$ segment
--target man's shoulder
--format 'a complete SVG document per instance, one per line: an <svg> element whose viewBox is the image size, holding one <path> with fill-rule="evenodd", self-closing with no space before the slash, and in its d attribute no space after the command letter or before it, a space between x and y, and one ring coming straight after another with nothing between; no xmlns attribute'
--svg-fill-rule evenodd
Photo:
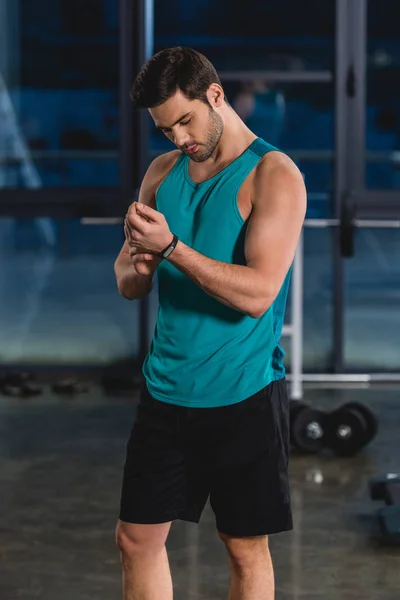
<svg viewBox="0 0 400 600"><path fill-rule="evenodd" d="M303 181L303 177L299 169L292 159L286 154L278 150L271 150L264 155L260 160L255 170L255 181L260 182L266 179L278 178L289 181L294 180Z"/></svg>
<svg viewBox="0 0 400 600"><path fill-rule="evenodd" d="M178 149L170 152L165 153L158 156L152 161L147 170L141 186L140 197L142 202L149 205L155 209L155 197L161 184L173 167L178 159L181 153Z"/></svg>
<svg viewBox="0 0 400 600"><path fill-rule="evenodd" d="M173 167L181 155L181 150L174 150L169 152L161 154L154 159L151 164L149 168L149 173L157 179L160 177L164 177Z"/></svg>
<svg viewBox="0 0 400 600"><path fill-rule="evenodd" d="M282 152L273 150L266 154L259 162L255 170L252 189L252 202L253 206L257 205L270 207L279 205L282 208L286 204L293 209L297 206L305 207L307 195L303 175L291 158Z"/></svg>

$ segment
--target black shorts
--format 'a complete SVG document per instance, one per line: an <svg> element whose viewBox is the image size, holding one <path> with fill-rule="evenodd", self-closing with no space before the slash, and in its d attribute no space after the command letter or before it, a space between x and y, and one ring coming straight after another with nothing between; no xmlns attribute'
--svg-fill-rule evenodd
<svg viewBox="0 0 400 600"><path fill-rule="evenodd" d="M120 521L141 524L157 524L179 519L198 523L208 498L215 515L217 530L226 535L241 537L272 534L293 529L288 476L289 444L289 410L285 379L272 383L245 401L232 405L214 408L187 408L160 402L152 398L145 387L142 394L128 445L121 496Z"/></svg>

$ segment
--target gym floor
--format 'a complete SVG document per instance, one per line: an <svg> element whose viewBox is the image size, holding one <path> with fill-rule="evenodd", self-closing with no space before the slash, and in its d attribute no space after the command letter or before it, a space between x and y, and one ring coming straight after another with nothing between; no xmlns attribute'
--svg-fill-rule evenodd
<svg viewBox="0 0 400 600"><path fill-rule="evenodd" d="M114 529L117 517L120 486L126 442L134 415L136 399L106 396L94 385L88 394L65 400L47 391L34 400L0 399L0 596L2 600L37 598L41 600L95 600L121 597L119 556L114 545ZM295 531L272 537L271 544L276 574L276 600L398 600L400 584L399 558L400 550L382 545L375 515L378 507L368 497L368 481L371 477L399 469L398 423L400 415L399 390L392 388L368 389L306 390L305 400L319 407L333 407L350 400L362 402L372 407L379 415L380 429L377 439L357 457L346 459L318 456L302 457L293 456L291 462L292 495ZM176 600L226 600L229 578L225 551L215 532L213 515L208 505L199 526L178 521L172 528L168 544Z"/></svg>

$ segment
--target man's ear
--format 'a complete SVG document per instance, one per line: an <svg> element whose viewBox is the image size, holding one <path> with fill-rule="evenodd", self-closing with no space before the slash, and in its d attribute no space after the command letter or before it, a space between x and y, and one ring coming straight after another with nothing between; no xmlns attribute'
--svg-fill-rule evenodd
<svg viewBox="0 0 400 600"><path fill-rule="evenodd" d="M220 108L223 104L225 95L222 88L219 84L215 83L208 88L207 93L207 97L209 102L212 107L216 108Z"/></svg>

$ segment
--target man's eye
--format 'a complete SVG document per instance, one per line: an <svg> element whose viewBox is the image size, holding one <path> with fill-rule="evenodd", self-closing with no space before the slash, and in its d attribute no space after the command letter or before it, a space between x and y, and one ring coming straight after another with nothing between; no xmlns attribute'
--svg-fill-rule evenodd
<svg viewBox="0 0 400 600"><path fill-rule="evenodd" d="M181 121L181 125L186 125L190 123L192 119L190 119L186 121Z"/></svg>

